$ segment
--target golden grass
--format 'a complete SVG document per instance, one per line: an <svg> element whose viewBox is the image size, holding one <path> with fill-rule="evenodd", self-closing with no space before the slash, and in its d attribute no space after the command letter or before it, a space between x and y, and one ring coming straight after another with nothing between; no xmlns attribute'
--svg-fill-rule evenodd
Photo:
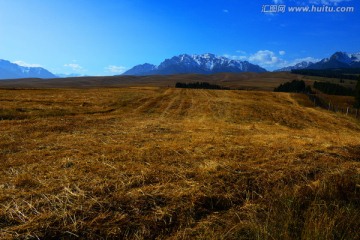
<svg viewBox="0 0 360 240"><path fill-rule="evenodd" d="M360 123L353 118L312 107L312 103L304 95L281 93L237 91L219 91L140 87L118 89L0 90L0 239L235 239L360 239Z"/></svg>

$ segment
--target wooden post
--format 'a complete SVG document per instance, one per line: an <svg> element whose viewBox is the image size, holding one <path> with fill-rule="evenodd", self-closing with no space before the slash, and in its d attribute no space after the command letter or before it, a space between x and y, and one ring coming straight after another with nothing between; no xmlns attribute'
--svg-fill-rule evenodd
<svg viewBox="0 0 360 240"><path fill-rule="evenodd" d="M348 115L349 111L349 107L347 107L346 115Z"/></svg>
<svg viewBox="0 0 360 240"><path fill-rule="evenodd" d="M329 102L329 106L328 109L330 112L331 106L331 102Z"/></svg>

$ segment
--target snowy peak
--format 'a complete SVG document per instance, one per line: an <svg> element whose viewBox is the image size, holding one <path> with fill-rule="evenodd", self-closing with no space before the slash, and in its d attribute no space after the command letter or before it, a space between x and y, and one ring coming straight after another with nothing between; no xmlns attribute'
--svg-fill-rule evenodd
<svg viewBox="0 0 360 240"><path fill-rule="evenodd" d="M0 58L0 79L7 79L28 78L56 78L56 76L47 70L43 68L39 67L27 67L21 66L6 60L1 60Z"/></svg>
<svg viewBox="0 0 360 240"><path fill-rule="evenodd" d="M275 71L287 71L303 69L324 69L345 68L360 68L360 53L351 53L351 54L344 52L339 51L332 54L329 58L325 58L320 61L315 63L309 62L302 62L297 64L293 66L282 68Z"/></svg>
<svg viewBox="0 0 360 240"><path fill-rule="evenodd" d="M350 55L352 62L360 62L360 52L351 54Z"/></svg>
<svg viewBox="0 0 360 240"><path fill-rule="evenodd" d="M313 64L315 63L308 61L304 61L302 62L301 62L295 65L295 68L306 68L312 65Z"/></svg>
<svg viewBox="0 0 360 240"><path fill-rule="evenodd" d="M210 74L224 72L266 72L266 70L258 66L245 61L232 60L225 57L215 55L210 53L198 55L180 54L169 59L165 59L159 66L155 66L150 64L146 65L146 64L136 66L123 74L126 75L151 75L158 74L162 75L181 74L195 73L200 74Z"/></svg>
<svg viewBox="0 0 360 240"><path fill-rule="evenodd" d="M350 54L348 54L344 52L338 52L334 53L330 58L329 61L334 60L344 63L349 64L352 62L352 55Z"/></svg>
<svg viewBox="0 0 360 240"><path fill-rule="evenodd" d="M359 68L360 66L360 53L354 53L350 54L345 52L342 52L338 51L340 52L336 52L329 58L325 58L320 61L309 67L306 68L311 69L322 69L341 68Z"/></svg>
<svg viewBox="0 0 360 240"><path fill-rule="evenodd" d="M354 62L360 62L360 53L354 53L350 54L345 52L337 52L331 56L329 60L336 60L343 63L350 64Z"/></svg>

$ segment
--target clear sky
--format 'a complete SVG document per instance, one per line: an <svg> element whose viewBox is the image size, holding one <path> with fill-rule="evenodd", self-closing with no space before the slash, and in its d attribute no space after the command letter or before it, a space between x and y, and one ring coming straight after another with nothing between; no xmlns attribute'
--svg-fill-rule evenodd
<svg viewBox="0 0 360 240"><path fill-rule="evenodd" d="M4 59L24 65L42 66L54 73L78 73L88 75L113 75L145 62L158 64L166 58L184 53L193 54L212 53L237 59L248 60L271 70L306 59L320 59L329 56L336 51L360 52L360 0L256 0L252 1L232 0L48 0L0 0L0 59ZM296 13L288 11L268 13L268 6L264 8L266 12L262 12L263 6L273 4L291 6L331 6L335 8L347 6L354 7L354 12L331 13L327 12Z"/></svg>

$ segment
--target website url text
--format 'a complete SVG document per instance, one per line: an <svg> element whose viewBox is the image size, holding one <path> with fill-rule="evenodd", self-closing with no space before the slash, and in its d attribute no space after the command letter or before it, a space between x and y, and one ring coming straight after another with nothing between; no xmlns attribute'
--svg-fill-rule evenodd
<svg viewBox="0 0 360 240"><path fill-rule="evenodd" d="M294 13L351 13L355 11L355 7L343 6L337 6L339 7L325 5L321 6L311 5L313 6L296 6L276 5L263 5L262 8L262 12L265 13L283 13L287 12Z"/></svg>

